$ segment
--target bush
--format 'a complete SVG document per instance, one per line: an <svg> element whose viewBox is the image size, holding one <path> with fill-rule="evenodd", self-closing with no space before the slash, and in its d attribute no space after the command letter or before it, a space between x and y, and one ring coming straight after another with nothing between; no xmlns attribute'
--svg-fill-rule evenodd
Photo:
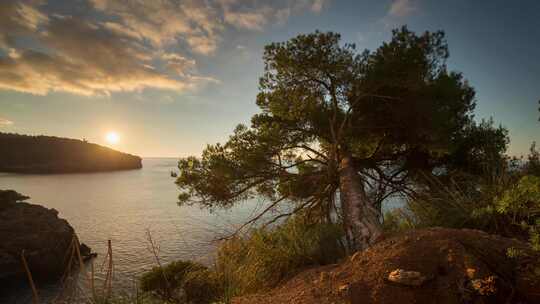
<svg viewBox="0 0 540 304"><path fill-rule="evenodd" d="M540 177L526 175L520 179L517 183L503 193L500 197L495 200L494 208L497 213L506 216L511 219L511 223L516 226L517 224L522 229L528 233L531 246L536 250L540 252Z"/></svg>
<svg viewBox="0 0 540 304"><path fill-rule="evenodd" d="M176 303L209 303L215 300L221 294L218 281L214 273L203 265L188 261L175 261L163 267L155 267L150 271L144 274L140 280L142 291L152 293L164 301Z"/></svg>
<svg viewBox="0 0 540 304"><path fill-rule="evenodd" d="M340 224L312 223L306 216L298 215L291 218L282 225L271 229L256 229L244 238L237 237L223 242L218 251L215 267L211 270L198 263L186 261L177 261L162 267L156 267L142 276L140 282L142 291L153 294L164 301L178 303L208 303L219 300L228 302L232 297L273 287L282 280L304 268L311 265L321 265L333 263L344 256L345 252L341 242L343 234Z"/></svg>
<svg viewBox="0 0 540 304"><path fill-rule="evenodd" d="M340 226L335 224L319 223L311 223L307 217L299 215L291 218L281 226L271 230L260 229L253 231L247 238L234 238L223 243L219 249L216 264L216 270L225 287L223 296L228 299L236 295L249 293L272 287L287 277L310 265L323 265L335 262L346 254L340 241L344 234Z"/></svg>
<svg viewBox="0 0 540 304"><path fill-rule="evenodd" d="M403 208L399 208L388 211L384 214L383 225L383 232L390 234L396 233L414 228L418 225L414 216L414 214Z"/></svg>
<svg viewBox="0 0 540 304"><path fill-rule="evenodd" d="M445 184L439 183L437 187L433 187L429 191L425 191L413 199L409 200L404 208L391 211L385 215L384 227L386 231L394 232L406 229L438 226L452 228L470 228L483 230L489 233L496 234L528 241L535 250L540 250L540 177L529 175L516 174L512 175L507 173L500 175L496 175L487 179L463 180L459 183L454 181Z"/></svg>

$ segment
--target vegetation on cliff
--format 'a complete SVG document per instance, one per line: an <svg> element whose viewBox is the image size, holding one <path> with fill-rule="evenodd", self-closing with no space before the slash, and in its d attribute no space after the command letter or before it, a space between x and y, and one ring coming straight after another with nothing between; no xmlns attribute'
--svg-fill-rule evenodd
<svg viewBox="0 0 540 304"><path fill-rule="evenodd" d="M478 230L430 228L405 232L380 241L369 249L359 252L337 264L309 269L304 271L275 289L233 299L233 304L287 304L291 303L308 304L340 303L345 304L380 303L414 303L418 304L441 303L454 304L471 303L540 303L540 281L534 271L535 267L540 267L540 255L532 251L525 243L512 239L491 235ZM390 274L398 270L417 274L416 281L392 280ZM515 248L522 251L524 255L517 257L510 257L506 255L507 248Z"/></svg>
<svg viewBox="0 0 540 304"><path fill-rule="evenodd" d="M483 174L473 175L456 172L450 176L442 177L431 177L428 186L417 190L414 196L410 197L403 208L396 209L386 214L384 224L386 231L391 232L397 232L409 229L438 226L453 228L469 228L478 229L491 233L528 241L533 249L540 251L540 156L533 143L527 159L508 159L505 163L492 164L484 169Z"/></svg>
<svg viewBox="0 0 540 304"><path fill-rule="evenodd" d="M141 277L141 287L142 291L149 293L162 300L174 303L229 303L233 298L238 296L270 289L304 269L310 267L335 263L345 256L345 249L342 243L343 231L340 225L313 222L306 214L298 214L288 219L284 224L270 229L257 229L243 237L238 236L223 242L219 247L214 265L207 267L191 261L177 261L160 267L156 267ZM199 291L206 290L205 294Z"/></svg>
<svg viewBox="0 0 540 304"><path fill-rule="evenodd" d="M33 136L5 133L0 133L0 172L35 173L65 173L111 171L116 170L138 169L142 167L141 161L140 157L124 153L105 147L79 140L47 136Z"/></svg>
<svg viewBox="0 0 540 304"><path fill-rule="evenodd" d="M494 126L493 120L474 121L475 92L461 74L447 70L448 47L442 32L416 34L404 28L393 31L392 39L373 52L356 53L353 45L339 45L339 34L317 32L296 37L285 43L273 43L265 48L265 72L261 80L257 103L263 112L252 117L251 128L240 124L225 144L209 145L201 156L180 159L177 183L181 188L180 204L196 204L206 208L226 208L250 197L266 197L270 205L248 223L271 219L266 224L284 221L278 228L252 230L245 237L238 237L239 231L221 247L214 270L224 285L222 299L267 289L309 265L325 265L328 261L319 261L287 245L294 243L276 241L284 231L289 231L301 213L313 225L341 226L345 238L335 238L334 250L342 242L345 252L352 253L369 248L390 233L437 225L456 228L476 228L529 242L510 242L503 240L487 247L483 241L463 245L458 239L473 240L479 233L448 229L441 235L465 261L472 256L471 270L482 272L482 279L471 276L468 282L445 277L449 271L456 277L467 277L459 261L448 260L449 265L442 265L444 253L436 245L426 249L427 254L439 259L430 264L414 257L418 249L406 240L394 252L397 258L414 259L403 266L421 269L432 267L427 274L431 279L440 277L445 289L464 291L447 296L443 291L402 293L404 298L433 300L437 296L446 297L448 303L462 303L481 296L480 301L490 301L483 292L494 292L489 284L502 280L495 298L497 302L535 293L536 289L515 296L518 266L510 261L517 257L523 261L538 259L539 211L538 154L533 148L526 162L508 158L505 154L509 138L506 128ZM363 276L371 278L366 284L348 286L344 289L357 294L357 298L333 294L336 286L323 286L320 294L330 293L329 301L364 302L375 297L368 289L383 294L388 286L384 279L392 269L381 268ZM248 298L240 303L272 303L279 298L288 303L292 298L301 299L305 292L301 288L294 294L287 293L289 286L275 297ZM388 198L397 196L407 203L406 207L389 213L383 222L382 205ZM379 255L365 262L374 267L387 263L388 254L382 251ZM537 269L526 270L535 289L539 283ZM390 302L400 300L401 292L387 295ZM306 240L298 233L295 242L301 243ZM316 297L304 303L319 303L320 299ZM369 286L376 278L381 286ZM496 265L507 268L497 273ZM333 257L337 259L343 256L335 251ZM425 232L436 239L438 233ZM314 263L296 263L297 259ZM311 285L301 281L298 286ZM318 235L330 231L324 228Z"/></svg>

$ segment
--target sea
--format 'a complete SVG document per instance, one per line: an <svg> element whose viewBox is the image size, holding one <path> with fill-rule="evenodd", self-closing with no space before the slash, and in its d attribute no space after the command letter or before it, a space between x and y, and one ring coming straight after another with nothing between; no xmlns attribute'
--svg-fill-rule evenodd
<svg viewBox="0 0 540 304"><path fill-rule="evenodd" d="M133 289L142 273L158 265L181 259L193 260L209 265L213 263L219 238L231 233L242 223L262 210L265 201L253 200L245 201L230 209L211 211L194 206L178 206L177 201L179 191L170 172L176 172L177 158L143 158L143 169L122 171L78 174L29 175L23 174L0 173L0 189L12 189L31 198L27 202L55 209L59 212L59 217L66 219L75 230L80 240L92 248L99 256L93 260L97 285L104 279L107 266L106 256L108 248L107 243L111 241L114 268L113 287L115 291L129 291ZM32 303L32 294L29 285L24 285L0 291L0 303ZM37 285L39 298L43 304L50 301L59 295L63 288L59 282ZM80 276L79 283L84 286L85 276ZM88 292L82 288L80 293Z"/></svg>

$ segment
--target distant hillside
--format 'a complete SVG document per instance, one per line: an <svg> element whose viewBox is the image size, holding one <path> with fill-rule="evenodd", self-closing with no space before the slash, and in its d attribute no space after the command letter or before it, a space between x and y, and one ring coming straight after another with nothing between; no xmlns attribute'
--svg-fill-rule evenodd
<svg viewBox="0 0 540 304"><path fill-rule="evenodd" d="M0 133L0 172L35 173L65 173L111 171L118 170L138 169L142 167L141 158L133 155L120 152L109 148L79 140L47 136L33 136L5 133Z"/></svg>

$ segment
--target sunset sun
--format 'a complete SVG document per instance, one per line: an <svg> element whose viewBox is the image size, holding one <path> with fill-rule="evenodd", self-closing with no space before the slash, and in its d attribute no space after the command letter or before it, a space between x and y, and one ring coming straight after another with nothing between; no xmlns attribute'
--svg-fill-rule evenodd
<svg viewBox="0 0 540 304"><path fill-rule="evenodd" d="M113 145L118 143L120 139L120 137L117 132L111 131L105 135L105 139L107 142L108 143Z"/></svg>

